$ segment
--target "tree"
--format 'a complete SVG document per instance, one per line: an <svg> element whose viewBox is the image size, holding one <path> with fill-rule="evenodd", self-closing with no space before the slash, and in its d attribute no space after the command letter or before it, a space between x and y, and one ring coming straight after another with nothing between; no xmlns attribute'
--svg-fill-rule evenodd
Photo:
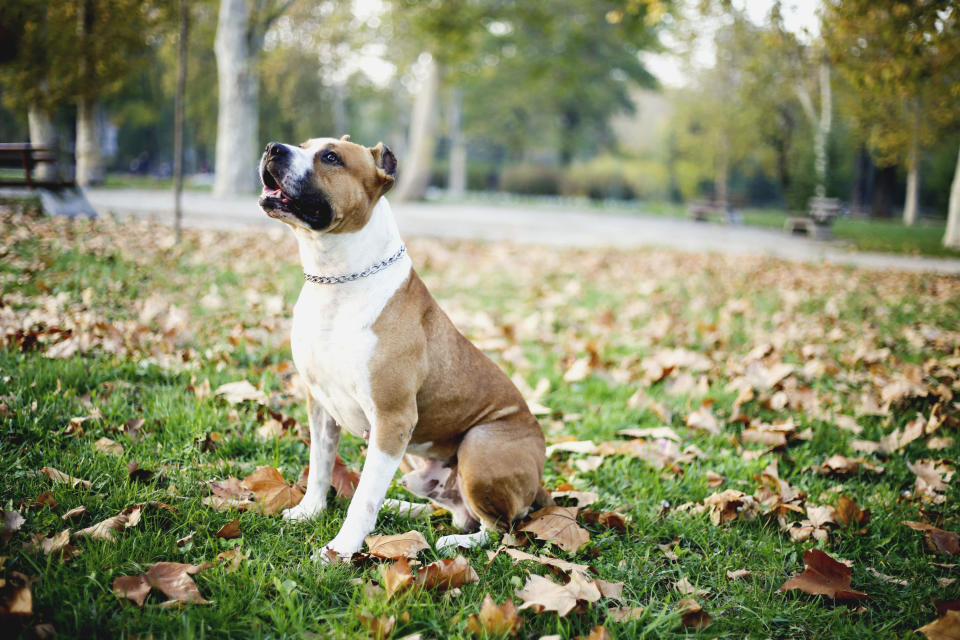
<svg viewBox="0 0 960 640"><path fill-rule="evenodd" d="M258 132L258 78L256 64L267 31L271 25L296 0L221 0L214 50L218 69L219 104L217 125L215 195L220 197L252 191L255 184L255 161L261 141Z"/></svg>
<svg viewBox="0 0 960 640"><path fill-rule="evenodd" d="M920 154L956 116L957 46L946 40L956 37L957 7L955 3L942 1L876 3L869 0L828 0L824 17L824 37L841 70L860 98L855 116L871 149L882 166L904 161L908 170L906 199L903 214L904 224L913 225L917 217Z"/></svg>

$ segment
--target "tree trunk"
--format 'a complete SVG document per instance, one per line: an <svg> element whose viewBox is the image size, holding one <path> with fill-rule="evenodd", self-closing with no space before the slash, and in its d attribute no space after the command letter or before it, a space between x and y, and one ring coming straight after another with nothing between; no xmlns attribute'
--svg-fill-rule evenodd
<svg viewBox="0 0 960 640"><path fill-rule="evenodd" d="M721 136L720 145L716 161L715 173L714 198L715 203L719 206L727 206L728 202L728 190L729 168L726 136Z"/></svg>
<svg viewBox="0 0 960 640"><path fill-rule="evenodd" d="M214 50L217 62L219 95L215 168L214 195L220 197L252 192L256 184L256 161L258 145L257 113L258 105L258 86L255 71L255 51L251 50L249 37L251 32L249 0L221 0Z"/></svg>
<svg viewBox="0 0 960 640"><path fill-rule="evenodd" d="M866 204L870 196L870 174L872 167L870 157L865 145L861 144L857 152L855 159L853 184L851 189L850 206L851 215L860 216L866 215L867 211Z"/></svg>
<svg viewBox="0 0 960 640"><path fill-rule="evenodd" d="M958 153L958 159L951 188L948 210L947 225L942 244L946 247L960 250L960 153Z"/></svg>
<svg viewBox="0 0 960 640"><path fill-rule="evenodd" d="M97 114L97 101L91 97L81 97L78 101L76 147L76 181L78 185L83 186L102 184L104 177L104 170L101 152L99 121Z"/></svg>
<svg viewBox="0 0 960 640"><path fill-rule="evenodd" d="M563 128L560 134L559 148L561 165L565 167L569 166L572 162L575 154L578 137L578 132L581 119L580 114L575 108L567 108L562 115L562 120Z"/></svg>
<svg viewBox="0 0 960 640"><path fill-rule="evenodd" d="M56 132L50 115L37 105L30 105L28 109L28 117L29 139L31 145L35 146L52 148L56 153L58 149L58 142ZM57 177L57 165L50 163L40 163L32 174L37 181L54 181Z"/></svg>
<svg viewBox="0 0 960 640"><path fill-rule="evenodd" d="M174 216L175 238L179 243L182 233L182 206L183 164L183 144L184 110L187 69L188 7L188 0L179 0L178 67L175 100L174 147L173 175L174 185Z"/></svg>
<svg viewBox="0 0 960 640"><path fill-rule="evenodd" d="M875 173L875 177L872 204L871 209L871 216L876 217L888 218L891 217L893 202L893 190L896 179L896 165L886 167L878 168Z"/></svg>
<svg viewBox="0 0 960 640"><path fill-rule="evenodd" d="M919 180L918 155L916 140L912 145L908 162L908 168L905 205L903 212L903 223L907 226L913 226L917 219L918 195Z"/></svg>
<svg viewBox="0 0 960 640"><path fill-rule="evenodd" d="M450 96L448 112L449 130L449 160L447 190L452 195L459 196L465 193L467 185L467 153L465 140L462 129L462 109L463 93L459 88L452 88Z"/></svg>
<svg viewBox="0 0 960 640"><path fill-rule="evenodd" d="M431 58L427 66L425 79L414 101L411 120L408 149L409 155L405 169L401 164L401 174L393 198L398 201L423 199L429 185L432 162L436 145L435 124L439 95L439 70L435 61Z"/></svg>
<svg viewBox="0 0 960 640"><path fill-rule="evenodd" d="M829 63L823 61L820 66L819 72L820 90L820 114L816 124L815 143L815 166L817 181L815 192L817 197L825 197L828 166L827 144L832 125L832 95Z"/></svg>

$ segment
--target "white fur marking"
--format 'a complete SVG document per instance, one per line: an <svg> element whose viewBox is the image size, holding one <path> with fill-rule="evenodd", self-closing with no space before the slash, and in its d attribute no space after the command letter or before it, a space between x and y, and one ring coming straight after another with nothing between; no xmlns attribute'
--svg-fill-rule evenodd
<svg viewBox="0 0 960 640"><path fill-rule="evenodd" d="M488 531L483 528L479 531L471 534L465 534L444 536L438 539L435 546L436 550L443 553L448 554L454 553L458 547L469 548L481 546L487 543L489 539Z"/></svg>
<svg viewBox="0 0 960 640"><path fill-rule="evenodd" d="M416 518L429 518L436 510L432 504L416 503L404 500L390 499L385 499L382 510L394 512L401 517Z"/></svg>
<svg viewBox="0 0 960 640"><path fill-rule="evenodd" d="M306 492L300 503L294 507L284 510L283 515L285 519L297 521L312 519L325 510L328 492L339 439L340 431L335 422L315 400L308 415L311 436L310 449L310 462Z"/></svg>

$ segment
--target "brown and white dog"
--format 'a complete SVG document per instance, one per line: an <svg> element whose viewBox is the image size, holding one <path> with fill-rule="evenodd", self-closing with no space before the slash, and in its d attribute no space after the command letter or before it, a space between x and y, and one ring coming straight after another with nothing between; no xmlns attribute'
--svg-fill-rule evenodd
<svg viewBox="0 0 960 640"><path fill-rule="evenodd" d="M319 557L348 556L359 550L374 527L389 486L403 458L411 470L401 481L410 492L449 509L455 526L475 534L446 536L437 541L437 548L481 544L489 530L506 528L529 511L534 502L549 501L541 486L545 455L544 434L519 392L504 373L453 326L411 266L385 195L395 182L397 166L393 153L381 143L370 149L344 138L316 138L297 146L271 142L262 157L259 171L264 187L258 203L267 214L288 224L295 233L306 280L294 309L291 341L293 360L306 386L311 441L307 490L301 503L282 514L291 521L317 517L325 508L341 428L369 442L359 483L340 531L323 549ZM395 508L411 504L390 501Z"/></svg>

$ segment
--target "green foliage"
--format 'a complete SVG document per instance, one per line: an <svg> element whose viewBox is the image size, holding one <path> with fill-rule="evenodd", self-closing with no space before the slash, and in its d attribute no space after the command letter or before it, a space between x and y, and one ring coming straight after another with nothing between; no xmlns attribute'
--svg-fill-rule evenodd
<svg viewBox="0 0 960 640"><path fill-rule="evenodd" d="M660 161L619 157L607 154L598 156L586 162L572 164L565 172L562 188L563 195L585 196L595 200L612 199L664 199L668 196L669 177L666 167Z"/></svg>

